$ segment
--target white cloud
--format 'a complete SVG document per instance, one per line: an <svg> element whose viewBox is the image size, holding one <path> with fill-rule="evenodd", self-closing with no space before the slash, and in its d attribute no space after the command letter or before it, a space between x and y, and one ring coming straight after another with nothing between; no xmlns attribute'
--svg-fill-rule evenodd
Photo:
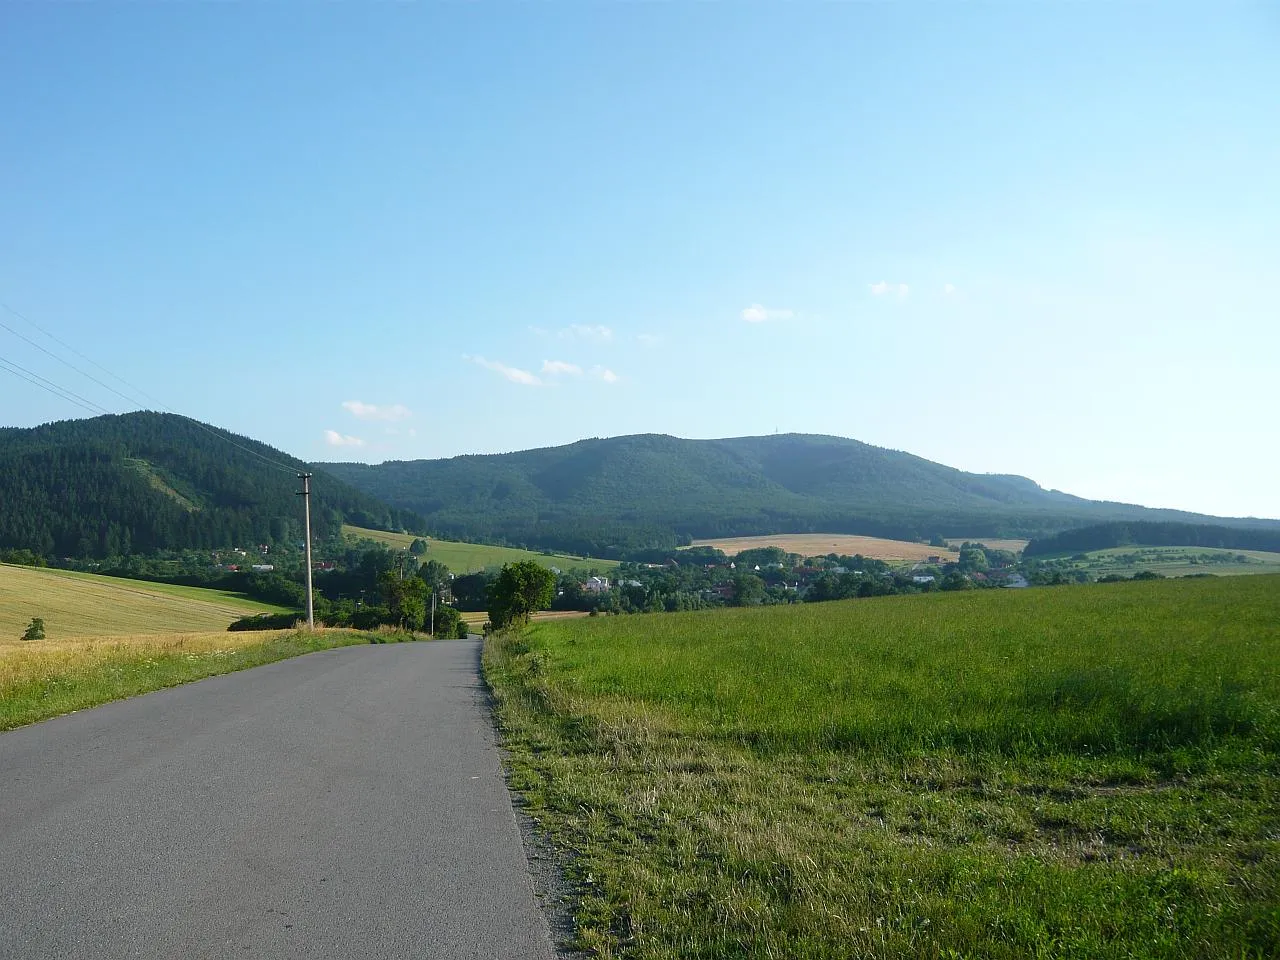
<svg viewBox="0 0 1280 960"><path fill-rule="evenodd" d="M336 447L360 447L364 445L364 441L360 438L343 434L331 429L326 429L324 432L325 440L328 445Z"/></svg>
<svg viewBox="0 0 1280 960"><path fill-rule="evenodd" d="M382 406L367 403L357 400L349 400L342 403L342 407L358 419L365 420L375 420L396 421L406 419L412 415L410 410L401 404Z"/></svg>
<svg viewBox="0 0 1280 960"><path fill-rule="evenodd" d="M554 376L559 375L568 375L579 376L583 373L582 368L574 364L557 360L544 360L541 370L541 374Z"/></svg>
<svg viewBox="0 0 1280 960"><path fill-rule="evenodd" d="M949 296L954 296L958 293L956 286L951 283L945 283L943 289L944 295Z"/></svg>
<svg viewBox="0 0 1280 960"><path fill-rule="evenodd" d="M472 356L463 354L463 359L471 361L482 367L500 374L508 380L515 383L528 386L544 386L543 381L529 371L509 366L498 361L488 360L481 356Z"/></svg>
<svg viewBox="0 0 1280 960"><path fill-rule="evenodd" d="M895 294L900 298L904 298L908 296L909 292L909 286L905 283L900 283L894 284L883 281L869 285L871 293L876 296L882 296L890 294Z"/></svg>
<svg viewBox="0 0 1280 960"><path fill-rule="evenodd" d="M659 335L646 333L636 334L636 340L641 344L647 347L654 346L662 342L663 338Z"/></svg>
<svg viewBox="0 0 1280 960"><path fill-rule="evenodd" d="M597 325L573 324L560 330L558 336L563 339L583 339L598 342L605 342L613 339L613 330L607 326Z"/></svg>
<svg viewBox="0 0 1280 960"><path fill-rule="evenodd" d="M620 379L618 375L610 369L597 365L590 370L592 376L606 383L616 383Z"/></svg>
<svg viewBox="0 0 1280 960"><path fill-rule="evenodd" d="M784 320L791 319L794 315L794 311L787 308L768 308L759 304L754 304L742 310L741 315L743 320L752 323L759 323L777 320Z"/></svg>
<svg viewBox="0 0 1280 960"><path fill-rule="evenodd" d="M529 326L529 331L536 336L543 337L549 335L549 331L543 327L537 326Z"/></svg>

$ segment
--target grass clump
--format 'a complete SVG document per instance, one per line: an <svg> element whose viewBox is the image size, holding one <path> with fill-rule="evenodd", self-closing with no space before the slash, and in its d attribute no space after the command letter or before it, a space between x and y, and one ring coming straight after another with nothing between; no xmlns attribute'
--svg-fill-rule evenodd
<svg viewBox="0 0 1280 960"><path fill-rule="evenodd" d="M492 637L484 660L511 755L512 776L533 811L572 855L581 895L579 945L604 957L1021 957L1139 958L1280 956L1280 577L1266 577L1119 584L1102 588L980 592L534 624L523 637Z"/></svg>
<svg viewBox="0 0 1280 960"><path fill-rule="evenodd" d="M236 671L315 651L371 641L370 634L343 630L297 630L253 633L180 634L0 643L0 731L119 699L215 675ZM375 642L388 642L389 637L381 637Z"/></svg>

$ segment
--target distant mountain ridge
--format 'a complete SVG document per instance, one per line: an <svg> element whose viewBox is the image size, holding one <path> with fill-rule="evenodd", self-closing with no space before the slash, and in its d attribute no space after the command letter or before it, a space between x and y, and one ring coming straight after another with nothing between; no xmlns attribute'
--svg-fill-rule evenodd
<svg viewBox="0 0 1280 960"><path fill-rule="evenodd" d="M58 422L31 428L0 428L0 548L28 549L43 555L97 557L168 549L211 548L294 542L302 536L302 510L295 473L310 469L306 464L262 443L173 414L141 412ZM315 535L336 534L344 521L363 526L422 531L424 521L410 512L392 507L336 479L324 475L313 483L312 520Z"/></svg>
<svg viewBox="0 0 1280 960"><path fill-rule="evenodd" d="M665 435L641 434L503 454L369 464L328 462L323 469L387 503L422 515L438 535L493 541L608 556L635 549L672 546L693 538L812 532L854 533L917 539L934 536L1040 536L1087 524L1118 520L1170 520L1280 529L1280 521L1208 517L1193 513L1090 500L1043 488L1023 476L968 473L909 454L834 436L791 434L711 440L687 440Z"/></svg>

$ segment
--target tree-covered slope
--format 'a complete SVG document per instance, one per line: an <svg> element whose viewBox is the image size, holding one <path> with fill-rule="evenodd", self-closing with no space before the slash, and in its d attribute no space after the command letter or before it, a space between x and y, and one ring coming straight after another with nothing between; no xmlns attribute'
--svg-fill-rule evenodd
<svg viewBox="0 0 1280 960"><path fill-rule="evenodd" d="M1086 500L1043 488L1024 477L970 474L905 453L834 436L789 435L696 441L655 434L587 440L564 446L505 454L365 465L350 463L326 464L325 469L387 502L420 513L442 535L495 540L604 555L631 548L672 545L687 538L796 532L846 532L912 538L936 535L1033 536L1106 520L1153 519L1204 521L1195 514Z"/></svg>
<svg viewBox="0 0 1280 960"><path fill-rule="evenodd" d="M1252 529L1218 525L1133 521L1107 523L1062 532L1055 535L1034 539L1024 550L1027 557L1088 552L1126 546L1172 546L1280 552L1280 528Z"/></svg>
<svg viewBox="0 0 1280 960"><path fill-rule="evenodd" d="M89 557L168 549L213 548L296 541L302 534L302 510L295 473L307 469L307 465L261 443L170 414L141 412L53 423L30 429L0 428L0 548L24 548L48 555ZM313 532L320 535L336 533L344 521L364 526L421 529L422 521L408 511L389 507L375 498L325 474L313 480ZM270 465L262 457L284 464L292 470Z"/></svg>

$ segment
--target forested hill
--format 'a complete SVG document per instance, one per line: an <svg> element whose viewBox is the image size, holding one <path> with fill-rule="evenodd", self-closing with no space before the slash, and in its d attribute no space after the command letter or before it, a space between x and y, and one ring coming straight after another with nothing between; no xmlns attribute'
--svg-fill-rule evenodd
<svg viewBox="0 0 1280 960"><path fill-rule="evenodd" d="M670 546L689 538L793 532L845 532L916 539L934 536L1034 536L1107 520L1154 519L1202 522L1211 518L1174 511L1087 500L1043 489L1024 477L967 473L904 453L836 437L792 434L695 442L656 434L587 440L564 446L506 454L380 464L325 464L327 470L387 502L422 514L439 534L610 556L629 549Z"/></svg>
<svg viewBox="0 0 1280 960"><path fill-rule="evenodd" d="M1058 534L1033 540L1024 550L1026 557L1085 552L1128 546L1162 546L1199 547L1280 552L1280 528L1264 529L1246 529L1217 525L1153 522L1115 522L1066 531Z"/></svg>
<svg viewBox="0 0 1280 960"><path fill-rule="evenodd" d="M32 429L0 428L0 548L26 548L45 555L89 557L151 552L157 549L210 548L293 542L302 536L302 508L295 474L307 465L261 443L170 414L141 412L46 424ZM422 530L422 520L409 511L396 509L328 475L318 474L313 482L313 534L336 533L342 522L392 529ZM293 470L270 465L260 457L281 462Z"/></svg>

